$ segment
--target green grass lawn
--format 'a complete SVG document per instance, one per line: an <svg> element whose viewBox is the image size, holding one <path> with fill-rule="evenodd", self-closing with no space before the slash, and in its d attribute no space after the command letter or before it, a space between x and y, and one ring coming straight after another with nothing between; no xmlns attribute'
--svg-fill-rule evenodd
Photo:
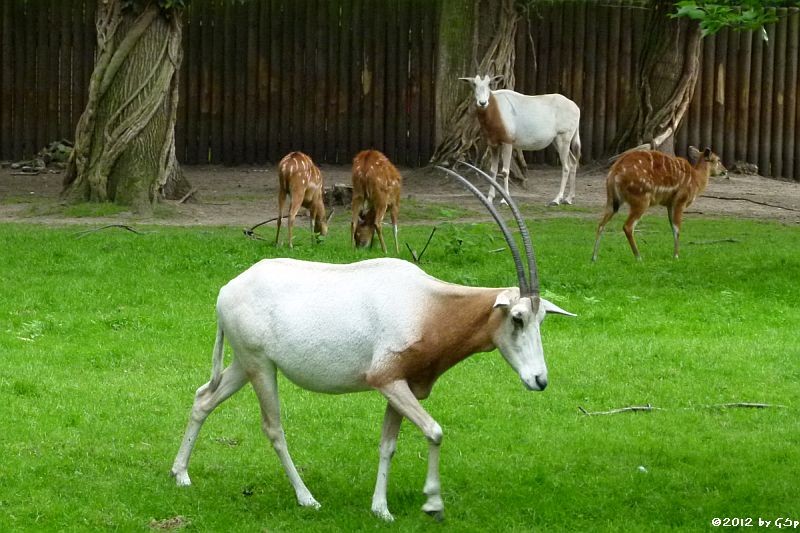
<svg viewBox="0 0 800 533"><path fill-rule="evenodd" d="M379 251L351 251L346 229L335 226L323 244L312 247L306 228L297 229L295 251L244 238L239 228L215 229L148 227L142 236L112 228L76 239L77 228L0 224L0 531L143 530L175 524L195 531L351 531L360 530L533 531L599 531L710 530L713 517L800 518L800 304L800 227L695 217L685 222L681 260L671 260L672 237L665 221L654 215L639 224L639 244L645 261L635 263L616 219L608 227L597 264L589 263L596 220L557 219L531 222L544 295L579 317L548 317L542 331L551 384L544 393L528 393L498 353L478 354L443 376L424 406L444 428L441 471L446 520L438 524L419 511L428 449L420 432L404 423L389 483L389 506L397 521L386 525L370 514L384 404L377 393L336 396L317 395L281 380L283 419L290 450L307 484L323 507L318 511L299 508L274 452L261 432L257 403L249 386L220 407L205 424L190 465L193 487L177 488L168 473L184 429L195 389L208 379L215 328L214 303L219 287L260 258L284 255L337 263L378 256ZM492 225L442 224L423 258L423 269L444 280L474 285L500 286L516 284L509 253L491 252L505 245ZM401 239L419 251L428 237L430 226L401 227ZM591 417L580 413L647 404L665 410ZM707 407L728 402L763 402L787 407L759 409Z"/></svg>

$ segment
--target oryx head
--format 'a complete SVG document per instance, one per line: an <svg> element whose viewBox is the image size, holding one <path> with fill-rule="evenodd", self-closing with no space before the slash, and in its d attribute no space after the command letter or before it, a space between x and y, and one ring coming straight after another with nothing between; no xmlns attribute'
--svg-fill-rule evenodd
<svg viewBox="0 0 800 533"><path fill-rule="evenodd" d="M530 390L542 391L547 386L548 378L541 338L540 327L547 313L575 316L543 298L540 295L537 267L528 229L514 201L497 182L488 175L474 166L464 163L484 177L507 202L518 225L526 253L527 265L527 274L518 248L511 232L491 202L473 185L462 176L449 169L437 167L460 180L484 204L498 224L505 238L514 260L518 279L519 287L504 290L497 296L494 307L502 313L500 325L494 330L493 341L510 366L517 372L524 385Z"/></svg>
<svg viewBox="0 0 800 533"><path fill-rule="evenodd" d="M473 78L463 77L458 79L468 82L473 88L477 106L481 109L486 109L489 105L491 94L491 83L502 79L502 76L493 76L495 77L477 75Z"/></svg>

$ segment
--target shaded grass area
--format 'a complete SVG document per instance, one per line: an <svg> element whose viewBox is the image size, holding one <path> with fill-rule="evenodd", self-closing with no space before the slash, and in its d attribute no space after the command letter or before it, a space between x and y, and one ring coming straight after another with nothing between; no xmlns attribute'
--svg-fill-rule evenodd
<svg viewBox="0 0 800 533"><path fill-rule="evenodd" d="M208 379L215 326L214 303L219 287L262 257L286 256L342 263L380 255L378 250L350 251L347 230L335 226L324 243L313 247L307 231L298 228L294 251L243 238L240 229L152 228L143 236L110 228L75 240L77 229L14 224L0 225L0 356L0 530L144 530L154 521L176 518L189 531L349 531L364 530L531 531L708 530L712 517L800 517L795 481L800 477L800 344L797 339L800 229L776 224L693 218L685 224L682 259L671 260L672 238L663 221L651 216L639 225L643 262L634 262L616 219L607 230L597 265L589 262L596 220L556 219L531 222L545 297L580 316L574 319L552 316L543 323L543 339L552 383L544 393L527 393L498 353L476 355L443 376L425 406L445 430L441 470L447 520L439 525L419 511L428 447L415 427L403 426L389 484L389 506L398 521L385 525L369 514L384 403L377 394L329 396L308 393L281 379L282 413L290 449L306 483L323 506L319 512L299 508L274 453L261 432L257 402L248 387L219 408L203 427L190 469L194 486L181 490L168 475L196 388ZM491 225L444 223L422 260L425 271L451 282L502 287L516 282L509 254L492 252L505 244ZM587 417L577 407L593 411L649 403L666 411ZM424 225L401 228L401 238L420 250L431 230ZM707 405L742 401L787 405L764 410L714 409Z"/></svg>

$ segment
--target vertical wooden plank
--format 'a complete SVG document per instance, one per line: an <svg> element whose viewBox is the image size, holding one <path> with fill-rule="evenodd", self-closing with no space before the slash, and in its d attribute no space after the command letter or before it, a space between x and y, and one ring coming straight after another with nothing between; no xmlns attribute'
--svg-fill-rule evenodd
<svg viewBox="0 0 800 533"><path fill-rule="evenodd" d="M209 2L198 2L192 4L193 18L199 25L200 40L199 59L199 88L198 115L198 119L196 151L192 158L200 164L206 164L210 162L209 153L211 148L212 98L213 88L211 71L213 63L213 48L214 36L213 21L210 14Z"/></svg>
<svg viewBox="0 0 800 533"><path fill-rule="evenodd" d="M629 119L630 107L630 99L633 92L634 77L633 66L634 59L633 36L633 8L629 5L623 3L620 7L620 38L618 68L619 79L616 100L617 132L621 128L626 126Z"/></svg>
<svg viewBox="0 0 800 533"><path fill-rule="evenodd" d="M759 151L758 166L761 174L767 176L774 175L770 160L771 154L771 148L773 95L774 73L773 69L775 58L775 25L771 24L765 27L770 45L765 45L762 63L762 94L761 117L760 124L761 134L759 138Z"/></svg>
<svg viewBox="0 0 800 533"><path fill-rule="evenodd" d="M26 92L25 88L28 81L26 77L26 60L27 56L25 24L20 22L30 17L30 5L15 3L12 12L13 19L16 23L12 25L13 41L13 78L15 82L14 91L13 126L11 134L13 159L22 159L25 155L25 140Z"/></svg>
<svg viewBox="0 0 800 533"><path fill-rule="evenodd" d="M352 23L353 7L352 0L342 0L341 9L340 43L338 63L338 89L337 150L337 162L346 162L352 160L353 154L350 154L349 145L349 117L351 113L351 91L350 80L352 37Z"/></svg>
<svg viewBox="0 0 800 533"><path fill-rule="evenodd" d="M708 37L703 40L703 62L701 66L702 86L702 96L701 133L698 148L702 149L709 146L716 150L720 147L712 146L713 140L713 112L716 87L714 82L715 78L716 37Z"/></svg>
<svg viewBox="0 0 800 533"><path fill-rule="evenodd" d="M412 159L407 149L408 139L410 131L411 81L409 74L410 62L409 56L410 52L410 45L409 36L411 20L410 0L400 0L400 23L398 33L398 51L400 58L400 78L399 95L397 116L398 120L398 149L402 164L409 165L413 164Z"/></svg>
<svg viewBox="0 0 800 533"><path fill-rule="evenodd" d="M609 152L611 142L617 134L618 114L618 108L617 104L620 92L620 75L619 60L622 43L621 20L621 6L619 2L615 2L610 6L609 15L609 35L607 55L608 63L606 82L606 111L605 140L603 144L604 155Z"/></svg>
<svg viewBox="0 0 800 533"><path fill-rule="evenodd" d="M222 37L221 48L223 52L222 59L222 76L220 90L222 99L221 104L222 152L221 157L224 164L229 165L233 164L234 142L234 124L235 80L236 73L234 59L235 47L234 36L235 30L233 26L234 20L234 3L223 0L220 5L222 12L222 25L220 31Z"/></svg>
<svg viewBox="0 0 800 533"><path fill-rule="evenodd" d="M713 110L712 143L714 151L718 154L722 154L724 150L724 114L727 76L726 73L727 51L729 30L722 30L716 36L716 48L715 67L716 71L715 80L715 94Z"/></svg>
<svg viewBox="0 0 800 533"><path fill-rule="evenodd" d="M256 152L258 146L257 131L257 126L261 118L261 110L259 106L258 96L259 78L260 74L259 63L258 37L259 29L258 2L251 0L241 7L245 17L244 25L238 30L246 34L245 48L246 52L245 90L244 107L244 120L243 129L245 133L244 138L244 161L237 162L251 164L257 161Z"/></svg>
<svg viewBox="0 0 800 533"><path fill-rule="evenodd" d="M758 164L759 158L760 136L760 124L762 93L762 85L763 63L764 43L759 32L751 32L750 36L751 44L751 61L749 87L750 98L748 104L748 115L750 119L750 124L748 125L747 146L747 152L746 161L750 163Z"/></svg>
<svg viewBox="0 0 800 533"><path fill-rule="evenodd" d="M537 61L536 85L534 94L544 94L549 92L550 55L552 47L551 40L551 35L553 8L549 2L539 6L539 15L536 19L535 33L537 37L536 49ZM546 150L534 151L530 159L537 164L544 164L547 160Z"/></svg>
<svg viewBox="0 0 800 533"><path fill-rule="evenodd" d="M200 88L199 82L201 76L200 72L202 61L201 55L202 29L197 11L200 6L193 3L187 13L188 17L184 26L184 63L183 68L185 89L181 89L187 98L183 105L185 115L184 130L179 160L182 156L187 164L197 164L203 160L197 156L202 151L199 147L200 141L198 127Z"/></svg>
<svg viewBox="0 0 800 533"><path fill-rule="evenodd" d="M435 53L434 36L436 25L435 11L436 7L436 2L421 2L422 16L422 34L420 55L422 59L420 77L420 140L418 148L418 165L422 166L428 163L433 152L434 146L434 133L433 122L435 103L434 85L435 81L434 60L433 54Z"/></svg>
<svg viewBox="0 0 800 533"><path fill-rule="evenodd" d="M800 10L790 8L787 12L786 23L787 27L786 82L786 119L783 139L784 143L783 152L784 157L783 164L784 170L783 175L788 178L796 179L800 178L800 162L797 158L799 154L795 154L798 144L796 134L798 109L798 63L800 52Z"/></svg>
<svg viewBox="0 0 800 533"><path fill-rule="evenodd" d="M595 73L597 72L596 51L598 26L597 25L597 5L587 3L586 10L586 27L584 66L585 76L584 80L582 118L580 131L584 157L585 160L595 160L595 138L594 134L596 117L596 110L594 101L595 81Z"/></svg>
<svg viewBox="0 0 800 533"><path fill-rule="evenodd" d="M325 137L328 69L327 52L328 33L331 22L327 17L327 7L325 1L315 3L311 18L313 22L315 43L314 50L314 67L313 78L314 95L312 131L314 160L320 162L326 162Z"/></svg>
<svg viewBox="0 0 800 533"><path fill-rule="evenodd" d="M385 29L386 35L386 57L385 114L385 126L384 151L388 158L398 164L399 158L397 146L398 133L397 124L400 119L398 112L400 98L399 91L400 62L398 48L398 12L399 8L397 0L390 0L385 3L388 12Z"/></svg>
<svg viewBox="0 0 800 533"><path fill-rule="evenodd" d="M529 91L527 83L528 55L530 52L527 47L528 39L528 24L527 17L524 16L519 19L517 29L515 45L515 57L514 73L516 80L516 91L525 94L534 94Z"/></svg>
<svg viewBox="0 0 800 533"><path fill-rule="evenodd" d="M728 36L727 55L725 59L726 68L723 143L722 156L724 165L732 165L735 161L736 129L736 119L738 84L738 63L737 59L739 47L739 40L740 32L730 32Z"/></svg>
<svg viewBox="0 0 800 533"><path fill-rule="evenodd" d="M271 110L269 104L269 84L270 80L269 63L271 51L270 32L270 15L268 7L268 0L250 0L256 4L253 16L258 19L256 40L256 62L257 66L256 99L257 116L250 118L255 120L255 136L254 163L262 165L269 159L268 150L268 134L270 114Z"/></svg>
<svg viewBox="0 0 800 533"><path fill-rule="evenodd" d="M353 155L359 150L365 148L374 148L373 126L374 112L374 82L373 78L375 70L374 38L375 36L374 25L377 13L381 9L375 0L362 0L361 6L363 21L361 33L363 41L360 53L362 64L359 79L359 87L362 105L362 118L360 126L360 141Z"/></svg>
<svg viewBox="0 0 800 533"><path fill-rule="evenodd" d="M597 39L596 43L597 51L596 56L597 62L596 66L597 70L595 81L594 99L595 105L595 118L593 130L593 158L596 159L602 156L606 148L605 126L607 121L606 104L606 74L608 67L608 43L611 37L609 33L609 9L604 5L598 5L597 10Z"/></svg>
<svg viewBox="0 0 800 533"><path fill-rule="evenodd" d="M350 112L348 116L348 127L349 131L347 157L352 158L362 147L362 129L364 117L362 77L364 44L363 29L365 22L365 0L353 0L353 6L351 28L351 51L350 62L351 66L350 75Z"/></svg>
<svg viewBox="0 0 800 533"><path fill-rule="evenodd" d="M420 84L421 66L420 62L421 50L421 26L420 13L422 5L420 0L411 0L411 6L412 10L409 36L410 54L410 79L409 96L410 100L407 150L409 155L409 161L412 166L419 166L420 112Z"/></svg>
<svg viewBox="0 0 800 533"><path fill-rule="evenodd" d="M385 2L380 2L376 5L375 12L374 54L372 83L373 89L373 124L371 145L385 153L386 148L385 143L385 117L386 111L385 107L386 95L386 74L387 22L392 5Z"/></svg>
<svg viewBox="0 0 800 533"><path fill-rule="evenodd" d="M48 63L47 68L49 72L47 103L47 111L45 136L42 140L42 147L54 141L59 139L59 121L60 117L59 106L60 71L59 66L61 54L65 51L61 48L61 22L59 18L61 2L55 0L51 0L47 8L49 18L48 33Z"/></svg>
<svg viewBox="0 0 800 533"><path fill-rule="evenodd" d="M316 6L314 0L306 0L303 4L305 9L303 11L305 34L302 44L303 68L303 78L301 88L297 95L302 97L303 105L301 113L301 144L305 152L309 154L316 162L317 158L314 146L315 139L314 128L316 110L315 105L316 86L319 76L315 71L316 59L316 51L314 35Z"/></svg>
<svg viewBox="0 0 800 533"><path fill-rule="evenodd" d="M26 52L24 59L26 63L24 70L25 88L23 126L23 157L27 158L33 155L37 149L37 125L39 114L39 89L36 83L37 70L34 64L29 59L37 57L36 49L39 21L42 14L41 5L34 3L28 3L28 14L23 22L25 29L25 41L24 48Z"/></svg>
<svg viewBox="0 0 800 533"><path fill-rule="evenodd" d="M326 49L327 55L326 59L327 65L327 95L325 113L325 161L332 163L343 163L337 159L337 151L336 146L338 142L337 134L339 97L338 78L338 65L340 38L340 8L338 2L326 2L327 19L325 23L328 27Z"/></svg>
<svg viewBox="0 0 800 533"><path fill-rule="evenodd" d="M286 53L285 44L282 38L281 0L270 0L268 10L270 14L269 33L270 48L269 55L269 115L268 138L268 158L270 162L277 163L283 155L280 140L283 136L281 131L282 117L284 110L281 99L282 95L281 84L285 76L282 76L281 59Z"/></svg>
<svg viewBox="0 0 800 533"><path fill-rule="evenodd" d="M560 85L561 80L560 73L563 59L562 52L564 46L563 41L563 27L562 23L563 17L563 8L559 5L551 5L549 10L551 31L550 29L550 42L548 75L547 80L546 93L561 93L563 90Z"/></svg>
<svg viewBox="0 0 800 533"><path fill-rule="evenodd" d="M787 39L786 8L781 8L776 11L779 19L775 24L776 39L772 42L775 47L775 52L773 94L773 111L770 160L771 164L771 171L770 176L777 177L783 177L783 129L786 110L785 105L785 92Z"/></svg>
<svg viewBox="0 0 800 533"><path fill-rule="evenodd" d="M735 136L734 161L747 161L747 142L750 119L748 112L750 99L751 55L752 40L750 32L740 34L738 53L736 59L738 67L736 101Z"/></svg>
<svg viewBox="0 0 800 533"><path fill-rule="evenodd" d="M71 6L69 18L73 45L72 54L73 59L70 69L70 81L72 92L72 97L70 103L70 113L73 119L73 126L77 126L77 124L83 111L82 106L85 96L85 92L82 82L82 65L87 59L87 54L84 48L84 41L82 32L83 26L83 12L85 8L86 0L77 1L75 6ZM74 128L69 138L74 140Z"/></svg>
<svg viewBox="0 0 800 533"><path fill-rule="evenodd" d="M290 98L292 113L291 117L292 145L289 150L309 151L306 144L304 126L304 113L306 104L307 90L304 84L304 77L306 65L305 46L305 30L296 31L300 28L305 28L306 15L304 3L296 3L291 6L293 31L289 32L292 38L292 65L285 71L292 73L293 87Z"/></svg>
<svg viewBox="0 0 800 533"><path fill-rule="evenodd" d="M704 54L703 47L701 44L699 52L699 59L698 74L695 86L694 94L684 121L686 126L686 138L683 142L683 149L685 149L690 145L700 148L704 148L705 144L701 141L701 116L703 112L702 107L703 91L702 74L703 70Z"/></svg>
<svg viewBox="0 0 800 533"><path fill-rule="evenodd" d="M35 113L31 114L32 124L31 148L34 154L49 142L45 140L49 134L49 129L47 125L49 121L49 88L51 81L49 66L50 49L48 39L50 23L49 14L51 10L50 2L45 0L33 4L37 11L34 39L32 43L34 53L28 58L35 58L35 64L29 64L29 69L36 74L29 88L35 93L36 103Z"/></svg>
<svg viewBox="0 0 800 533"><path fill-rule="evenodd" d="M211 158L213 163L220 164L225 162L226 144L225 115L225 44L226 40L225 23L227 9L222 0L209 0L214 7L210 17L214 23L213 41L212 95L211 121Z"/></svg>
<svg viewBox="0 0 800 533"><path fill-rule="evenodd" d="M1 2L0 7L0 53L0 63L2 67L0 71L0 99L0 160L13 159L13 129L14 89L16 85L14 77L13 59L14 41L12 33L12 20L14 8L9 2Z"/></svg>
<svg viewBox="0 0 800 533"><path fill-rule="evenodd" d="M574 23L573 64L573 84L571 92L568 97L574 100L581 110L581 120L579 129L579 133L582 143L582 153L581 158L583 162L591 159L590 153L583 148L586 117L586 112L584 96L584 79L585 73L584 56L586 33L586 2L572 4L575 10L574 15Z"/></svg>
<svg viewBox="0 0 800 533"><path fill-rule="evenodd" d="M235 84L234 93L234 122L233 126L234 138L234 150L232 164L241 164L249 161L246 156L247 144L250 142L248 138L248 123L250 119L248 115L249 99L248 79L253 71L249 68L248 37L250 27L248 19L248 7L252 2L239 3L234 1L234 25L227 30L234 33L234 50L233 63Z"/></svg>
<svg viewBox="0 0 800 533"><path fill-rule="evenodd" d="M85 59L82 63L82 86L80 110L82 114L88 101L88 91L89 85L94 68L94 59L97 46L96 11L97 3L89 0L84 3L83 17L84 16L82 33L84 40L84 45Z"/></svg>

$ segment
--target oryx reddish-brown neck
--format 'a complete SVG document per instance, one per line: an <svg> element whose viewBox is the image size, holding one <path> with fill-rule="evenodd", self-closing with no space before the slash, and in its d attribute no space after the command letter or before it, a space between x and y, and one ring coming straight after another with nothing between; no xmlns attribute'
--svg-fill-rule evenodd
<svg viewBox="0 0 800 533"><path fill-rule="evenodd" d="M392 357L390 364L381 375L369 376L370 384L374 386L400 379L404 379L423 390L428 389L439 376L456 364L475 353L489 351L495 348L492 338L494 332L500 325L504 317L504 311L494 308L497 295L505 289L488 289L448 286L444 293L437 293L427 308L421 311L425 315L419 337L412 345Z"/></svg>
<svg viewBox="0 0 800 533"><path fill-rule="evenodd" d="M497 146L501 144L513 144L513 140L510 136L504 123L501 116L497 99L493 93L490 93L489 102L486 108L477 107L477 117L484 135L487 141L490 146Z"/></svg>

